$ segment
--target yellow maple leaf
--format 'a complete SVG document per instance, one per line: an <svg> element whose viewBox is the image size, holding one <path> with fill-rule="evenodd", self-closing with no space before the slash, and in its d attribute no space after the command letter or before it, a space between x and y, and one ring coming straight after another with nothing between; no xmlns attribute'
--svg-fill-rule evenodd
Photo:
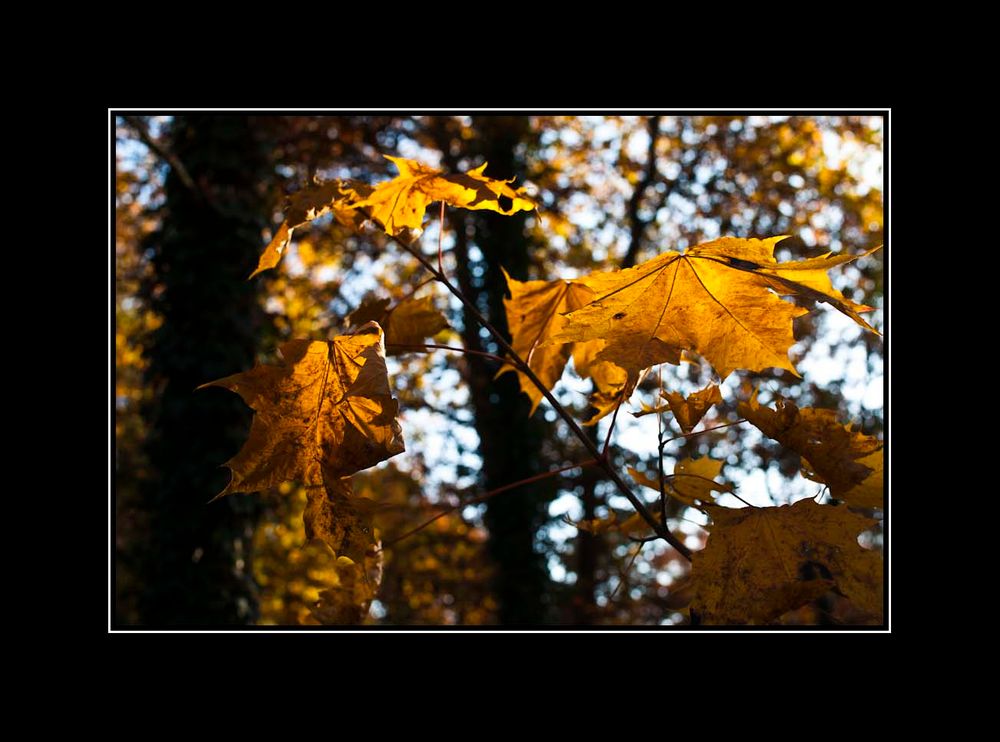
<svg viewBox="0 0 1000 742"><path fill-rule="evenodd" d="M514 350L550 391L560 379L572 352L577 373L584 376L592 375L600 390L610 394L618 378L610 364L594 363L593 357L604 347L603 341L571 344L547 344L547 340L562 330L565 323L564 314L584 306L593 298L593 291L583 283L564 280L523 282L512 278L504 271L510 298L503 298ZM542 393L524 373L508 362L498 371L497 376L510 371L516 371L521 389L532 401L532 415L543 397ZM620 385L614 390L616 403ZM619 382L624 383L624 371Z"/></svg>
<svg viewBox="0 0 1000 742"><path fill-rule="evenodd" d="M835 410L806 408L800 409L789 401L778 398L775 409L761 406L755 393L748 402L738 404L738 412L769 437L802 455L803 474L811 479L828 485L832 497L856 507L883 508L883 444L875 437L862 434L839 422Z"/></svg>
<svg viewBox="0 0 1000 742"><path fill-rule="evenodd" d="M683 432L689 434L712 406L722 402L721 392L716 384L710 382L708 386L691 394L685 399L683 395L677 392L662 391L661 396L666 399L670 408Z"/></svg>
<svg viewBox="0 0 1000 742"><path fill-rule="evenodd" d="M722 379L737 368L757 371L774 366L796 373L787 353L793 342L792 320L808 311L780 299L778 295L797 295L829 303L871 330L858 314L871 308L849 301L831 286L825 270L868 254L817 258L795 263L777 263L773 257L774 246L783 236L764 240L724 238L697 246L683 254L667 252L634 268L589 276L585 280L596 296L588 305L569 313L563 330L548 341L552 343L581 342L600 339L609 343L597 358L613 362L632 373L659 363L679 363L682 349L695 352L708 359Z"/></svg>
<svg viewBox="0 0 1000 742"><path fill-rule="evenodd" d="M369 295L348 318L348 323L352 325L360 325L370 321L376 321L384 329L386 346L388 355L395 355L407 352L406 346L420 345L428 338L449 327L448 321L441 312L434 307L433 301L429 296L418 299L410 297L391 307L389 299L377 299Z"/></svg>
<svg viewBox="0 0 1000 742"><path fill-rule="evenodd" d="M248 439L238 454L226 464L232 472L232 479L220 496L236 492L253 492L290 480L312 485L322 484L325 477L342 477L374 465L405 450L401 430L396 418L399 403L390 396L381 329L371 322L352 335L339 336L328 342L291 339L279 348L284 364L280 366L263 365L198 387L219 386L236 392L256 411Z"/></svg>
<svg viewBox="0 0 1000 742"><path fill-rule="evenodd" d="M329 182L310 185L287 197L284 212L284 220L260 257L257 267L250 277L251 278L265 270L275 267L281 260L296 228L329 213L333 214L338 223L358 230L365 220L364 215L354 209L355 202L363 198L371 192L371 187L359 182L350 180L334 180Z"/></svg>
<svg viewBox="0 0 1000 742"><path fill-rule="evenodd" d="M388 234L397 235L408 229L420 229L427 206L434 201L443 201L453 206L474 210L491 210L508 216L521 210L532 211L536 206L525 194L523 188L515 191L508 185L511 181L496 180L484 176L485 164L464 174L447 174L410 159L384 155L399 168L399 176L375 187L367 197L353 205L360 209L366 209L374 219L380 223ZM510 200L510 206L503 206L501 198Z"/></svg>
<svg viewBox="0 0 1000 742"><path fill-rule="evenodd" d="M857 540L858 534L875 523L841 506L819 505L811 500L802 500L790 506L734 509L713 509L706 548L694 554L692 562L693 594L690 609L706 624L764 624L823 595L835 588L876 623L882 620L882 559L878 553L861 548Z"/></svg>

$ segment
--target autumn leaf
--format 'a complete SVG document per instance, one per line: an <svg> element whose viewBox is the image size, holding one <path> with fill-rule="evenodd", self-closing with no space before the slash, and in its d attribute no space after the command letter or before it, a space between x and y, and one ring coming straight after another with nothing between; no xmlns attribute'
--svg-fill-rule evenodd
<svg viewBox="0 0 1000 742"><path fill-rule="evenodd" d="M427 206L434 201L443 201L450 205L472 210L491 210L508 216L521 210L532 211L536 206L524 193L523 189L514 190L507 184L513 181L495 180L484 176L485 164L464 174L446 174L413 160L385 155L399 170L399 175L392 180L378 185L362 200L353 205L360 209L365 209L391 235L398 235L407 229L420 229ZM510 201L506 207L501 199Z"/></svg>
<svg viewBox="0 0 1000 742"><path fill-rule="evenodd" d="M599 420L614 411L616 407L629 399L641 379L641 375L630 376L624 369L609 361L597 360L597 356L606 345L602 340L573 344L574 367L581 377L591 379L594 385L594 391L589 398L589 404L595 410L590 418L582 424L586 427L596 425Z"/></svg>
<svg viewBox="0 0 1000 742"><path fill-rule="evenodd" d="M329 477L324 485L310 487L307 492L307 503L303 515L306 538L310 540L317 539L323 542L338 556L345 556L356 562L363 562L366 552L375 545L375 540L372 516L375 509L375 502L369 498L357 497L353 494L350 478Z"/></svg>
<svg viewBox="0 0 1000 742"><path fill-rule="evenodd" d="M390 396L381 329L371 322L352 335L339 336L330 342L291 340L280 346L283 366L258 365L254 369L202 385L224 387L239 394L256 412L247 441L239 453L226 464L232 471L232 479L220 496L232 493L258 491L291 479L309 485L323 484L323 471L329 476L342 477L374 465L405 450L401 430L397 422L398 402Z"/></svg>
<svg viewBox="0 0 1000 742"><path fill-rule="evenodd" d="M667 400L669 407L683 432L688 434L697 425L711 407L722 402L722 397L718 386L711 382L707 387L691 394L685 399L683 395L677 392L662 391L661 396Z"/></svg>
<svg viewBox="0 0 1000 742"><path fill-rule="evenodd" d="M883 444L876 438L851 430L850 426L839 423L835 410L806 408L800 409L789 401L778 398L775 409L761 406L755 393L749 401L738 404L738 412L769 437L802 455L803 474L812 480L828 484L832 498L845 501L854 507L883 508Z"/></svg>
<svg viewBox="0 0 1000 742"><path fill-rule="evenodd" d="M802 500L791 506L735 509L713 509L706 549L694 554L692 562L693 595L691 609L706 624L764 624L835 589L877 623L882 617L882 559L878 553L864 549L858 544L857 535L875 523L842 506L820 505L811 500Z"/></svg>
<svg viewBox="0 0 1000 742"><path fill-rule="evenodd" d="M360 325L370 321L376 321L384 329L386 346L388 355L397 355L409 351L404 346L421 345L428 338L449 327L448 321L441 312L434 307L433 300L429 297L417 299L410 297L391 307L389 299L378 299L368 295L348 318L349 325Z"/></svg>
<svg viewBox="0 0 1000 742"><path fill-rule="evenodd" d="M704 504L713 504L715 497L711 491L726 492L734 492L733 486L715 480L720 474L723 462L706 457L698 459L686 458L678 461L672 473L664 478L664 491L670 496L690 506L704 509ZM659 476L653 478L629 466L627 471L637 483L660 492Z"/></svg>
<svg viewBox="0 0 1000 742"><path fill-rule="evenodd" d="M846 299L833 287L824 271L867 254L818 258L798 262L776 263L772 250L782 236L765 240L724 238L697 246L683 254L669 251L632 269L587 276L586 283L596 292L593 302L568 314L564 329L547 341L553 343L605 340L609 343L597 358L614 362L632 374L657 363L679 363L682 349L705 356L722 378L738 368L756 371L775 366L796 373L787 353L793 342L792 320L808 311L779 298L777 294L800 296L829 303L871 330L858 313L871 309Z"/></svg>
<svg viewBox="0 0 1000 742"><path fill-rule="evenodd" d="M252 278L263 271L275 267L281 260L296 228L330 212L339 224L358 230L367 217L355 210L355 202L371 193L371 187L359 182L350 180L335 180L308 186L287 197L283 222L260 257L257 267L250 277Z"/></svg>

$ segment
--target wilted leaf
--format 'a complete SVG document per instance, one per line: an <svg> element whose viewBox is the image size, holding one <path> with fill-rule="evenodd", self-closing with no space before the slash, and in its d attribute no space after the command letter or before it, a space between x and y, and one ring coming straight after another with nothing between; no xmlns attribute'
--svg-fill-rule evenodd
<svg viewBox="0 0 1000 742"><path fill-rule="evenodd" d="M597 295L589 305L568 314L565 328L548 342L579 342L602 339L609 343L597 359L612 361L632 373L659 363L679 363L681 350L695 351L705 357L723 379L734 369L760 370L774 366L796 372L787 355L793 342L792 319L807 312L775 295L798 295L831 304L869 329L858 313L871 309L849 301L833 288L824 271L864 255L828 257L778 264L772 256L777 237L764 240L724 238L695 247L684 254L667 252L632 269L588 276L584 281Z"/></svg>
<svg viewBox="0 0 1000 742"><path fill-rule="evenodd" d="M254 369L202 385L224 387L239 394L256 413L247 442L236 456L226 464L232 471L232 480L220 496L236 492L258 491L291 479L313 485L323 484L323 472L338 478L369 467L405 450L401 430L396 418L399 403L390 395L380 327L371 322L353 335L339 336L330 342L290 340L279 348L285 364L280 366L258 365Z"/></svg>
<svg viewBox="0 0 1000 742"><path fill-rule="evenodd" d="M295 228L332 212L338 223L356 229L360 228L366 217L354 209L355 202L363 198L371 192L371 187L359 182L348 180L335 180L308 186L289 196L286 200L285 211L285 219L260 257L258 265L250 278L265 270L275 267L281 260L290 241Z"/></svg>
<svg viewBox="0 0 1000 742"><path fill-rule="evenodd" d="M691 608L705 624L760 624L772 621L784 613L818 598L835 588L857 607L870 614L871 622L880 622L882 613L882 558L875 552L864 549L858 544L857 535L872 525L873 521L853 513L845 506L818 505L813 500L802 500L791 506L761 508L713 509L706 549L694 554L691 567L694 590Z"/></svg>
<svg viewBox="0 0 1000 742"><path fill-rule="evenodd" d="M385 155L399 170L399 175L392 180L378 185L368 196L354 205L368 210L374 219L380 223L389 235L398 235L406 229L420 229L427 206L434 201L443 201L453 206L474 210L488 209L508 216L521 210L531 211L536 205L524 195L523 189L515 190L509 187L509 181L494 180L483 175L487 164L463 174L446 174L413 160ZM509 199L510 206L506 206L500 199Z"/></svg>
<svg viewBox="0 0 1000 742"><path fill-rule="evenodd" d="M311 486L307 493L307 504L303 514L306 538L322 540L337 556L345 556L361 564L367 551L375 545L375 539L372 518L376 503L368 498L354 496L349 477L340 478L332 477L322 486Z"/></svg>
<svg viewBox="0 0 1000 742"><path fill-rule="evenodd" d="M827 409L799 408L788 400L777 399L776 409L760 406L755 393L749 401L739 404L738 412L768 436L803 456L804 476L828 485L832 497L856 507L883 508L883 467L882 444L877 438L857 432L838 421L836 411Z"/></svg>
<svg viewBox="0 0 1000 742"><path fill-rule="evenodd" d="M665 477L664 488L668 495L692 507L702 507L699 503L713 504L715 497L711 491L726 492L734 492L733 486L715 480L720 474L724 462L705 457L698 459L686 458L678 461L672 474ZM659 478L649 476L629 466L628 472L637 483L655 490L660 491Z"/></svg>
<svg viewBox="0 0 1000 742"><path fill-rule="evenodd" d="M631 396L641 379L641 374L630 377L624 369L608 361L596 360L597 356L606 344L602 341L591 341L573 344L574 367L581 377L591 379L594 385L594 391L589 398L589 404L595 411L591 417L582 424L586 426L593 426L601 419L612 412L620 403L624 404Z"/></svg>
<svg viewBox="0 0 1000 742"><path fill-rule="evenodd" d="M679 392L661 392L661 396L666 399L673 414L684 433L690 433L711 407L722 402L722 397L718 386L712 383L705 388L691 394L686 399Z"/></svg>
<svg viewBox="0 0 1000 742"><path fill-rule="evenodd" d="M390 299L377 299L368 295L362 302L358 309L349 316L348 321L350 325L358 325L370 321L376 321L384 330L388 355L396 355L409 351L405 348L395 346L420 345L426 339L449 327L448 321L441 312L434 307L432 298L428 297L418 299L408 298L390 308Z"/></svg>

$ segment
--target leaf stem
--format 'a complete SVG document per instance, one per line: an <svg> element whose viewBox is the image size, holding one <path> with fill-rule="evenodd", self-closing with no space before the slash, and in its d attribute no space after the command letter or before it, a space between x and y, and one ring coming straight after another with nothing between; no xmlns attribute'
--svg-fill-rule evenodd
<svg viewBox="0 0 1000 742"><path fill-rule="evenodd" d="M739 420L699 431L680 435L665 440L660 443L660 451L662 452L663 448L667 444L673 441L683 438L695 437L705 433L747 422L748 421L744 418L739 419Z"/></svg>
<svg viewBox="0 0 1000 742"><path fill-rule="evenodd" d="M552 394L546 386L506 340L483 315L473 302L469 299L421 252L397 236L389 234L390 238L415 258L462 303L466 310L488 331L495 341L509 356L508 361L520 369L524 374L539 390L602 469L650 527L684 557L690 560L691 552L667 527L656 519L645 505L632 491L608 460L604 458L593 441L588 437L577 422ZM375 221L367 209L359 208L370 220Z"/></svg>

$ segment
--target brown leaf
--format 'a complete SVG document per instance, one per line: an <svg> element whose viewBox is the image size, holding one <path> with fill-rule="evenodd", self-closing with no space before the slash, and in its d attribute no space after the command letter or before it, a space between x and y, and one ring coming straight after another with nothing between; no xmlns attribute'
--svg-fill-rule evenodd
<svg viewBox="0 0 1000 742"><path fill-rule="evenodd" d="M681 393L661 391L661 396L666 399L673 414L684 433L690 433L711 407L722 402L721 392L716 384L712 383L705 388L691 394L685 399Z"/></svg>
<svg viewBox="0 0 1000 742"><path fill-rule="evenodd" d="M828 485L832 497L846 502L854 507L883 508L883 468L882 443L875 437L863 435L838 421L836 411L827 409L799 408L788 400L777 399L776 409L760 406L755 393L749 401L738 404L738 412L769 437L803 456L804 476Z"/></svg>
<svg viewBox="0 0 1000 742"><path fill-rule="evenodd" d="M488 209L508 216L521 210L532 211L536 206L524 193L523 189L515 190L509 187L509 181L494 180L483 175L487 164L463 174L446 174L413 160L385 155L385 157L397 166L399 174L396 178L376 186L368 196L354 205L360 209L366 209L384 228L389 235L398 235L406 229L420 229L427 206L434 201L443 201L453 206L474 210ZM509 199L510 205L504 206L500 198Z"/></svg>
<svg viewBox="0 0 1000 742"><path fill-rule="evenodd" d="M679 363L681 350L695 351L705 357L723 379L734 369L762 370L773 366L795 372L787 353L794 340L791 320L807 312L775 295L797 295L829 303L871 330L858 314L871 308L848 301L832 287L825 270L866 255L828 257L780 264L773 259L774 245L781 237L764 240L724 238L689 249L684 255L670 251L636 267L611 273L593 274L582 280L596 293L591 303L567 315L565 328L547 342L554 343L606 340L608 345L597 358L621 365L631 374L659 363Z"/></svg>
<svg viewBox="0 0 1000 742"><path fill-rule="evenodd" d="M693 596L691 608L705 624L741 625L766 623L821 596L831 589L837 589L857 607L868 613L872 622L880 622L882 614L882 559L878 553L861 548L857 540L858 534L872 525L873 521L858 515L843 506L819 505L811 500L802 500L791 506L762 508L714 509L706 548L694 554L692 565Z"/></svg>
<svg viewBox="0 0 1000 742"><path fill-rule="evenodd" d="M239 453L226 464L232 471L232 479L220 496L236 492L258 491L291 479L309 485L323 484L324 470L328 476L341 477L369 467L405 450L401 430L396 418L399 403L390 395L380 327L372 322L353 335L339 336L330 342L299 340L288 341L279 348L285 364L279 366L259 365L252 369L198 387L219 386L235 392L256 412L248 439Z"/></svg>
<svg viewBox="0 0 1000 742"><path fill-rule="evenodd" d="M338 556L345 556L358 563L363 562L366 552L374 546L375 540L372 518L376 503L368 498L354 496L349 477L340 478L330 477L324 486L313 486L308 489L306 507L303 514L306 538L310 540L317 539L323 542Z"/></svg>
<svg viewBox="0 0 1000 742"><path fill-rule="evenodd" d="M371 192L371 187L359 182L350 180L334 180L329 182L310 185L287 197L285 208L285 219L262 254L257 267L250 277L251 278L265 270L275 267L281 260L296 228L331 212L339 224L358 230L366 218L354 209L355 202L363 198Z"/></svg>

